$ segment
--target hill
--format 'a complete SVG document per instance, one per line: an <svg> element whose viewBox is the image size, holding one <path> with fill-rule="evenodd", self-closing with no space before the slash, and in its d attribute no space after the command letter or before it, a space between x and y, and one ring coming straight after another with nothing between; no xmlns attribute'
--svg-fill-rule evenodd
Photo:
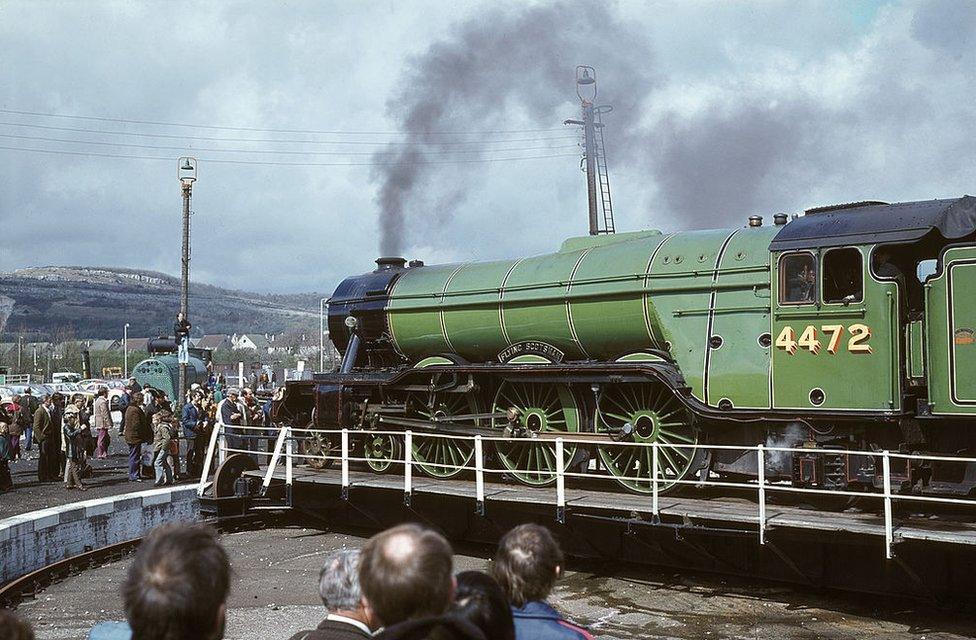
<svg viewBox="0 0 976 640"><path fill-rule="evenodd" d="M167 274L140 270L102 267L35 267L0 273L0 335L13 336L20 333L40 334L49 337L68 329L78 338L120 338L125 323L130 323L129 335L143 337L170 334L179 304L180 280ZM193 335L242 332L276 333L300 328L316 332L321 294L259 294L230 290L191 281L190 296L190 319L194 326Z"/></svg>

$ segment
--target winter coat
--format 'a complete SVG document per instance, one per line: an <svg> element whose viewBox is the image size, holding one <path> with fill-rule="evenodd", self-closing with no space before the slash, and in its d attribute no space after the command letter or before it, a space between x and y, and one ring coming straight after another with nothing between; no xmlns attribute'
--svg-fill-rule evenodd
<svg viewBox="0 0 976 640"><path fill-rule="evenodd" d="M133 445L152 440L152 437L146 438L147 424L146 416L141 407L132 403L125 411L123 425L123 433L124 439L127 444Z"/></svg>
<svg viewBox="0 0 976 640"><path fill-rule="evenodd" d="M153 452L164 450L168 451L172 440L175 436L175 429L171 421L172 415L161 412L157 412L153 417L152 421L153 433Z"/></svg>
<svg viewBox="0 0 976 640"><path fill-rule="evenodd" d="M374 640L426 640L431 637L440 640L488 640L480 628L465 619L448 615L406 621L386 627L382 632L374 636Z"/></svg>
<svg viewBox="0 0 976 640"><path fill-rule="evenodd" d="M41 405L35 412L33 418L33 439L39 442L43 442L54 435L53 430L54 429L53 410Z"/></svg>
<svg viewBox="0 0 976 640"><path fill-rule="evenodd" d="M65 453L68 458L76 462L80 462L83 457L84 446L81 436L83 428L79 421L79 414L76 408L72 407L65 412L62 422L62 433Z"/></svg>
<svg viewBox="0 0 976 640"><path fill-rule="evenodd" d="M592 640L593 636L584 629L564 620L548 603L539 601L527 602L523 607L512 607L516 636L516 640Z"/></svg>
<svg viewBox="0 0 976 640"><path fill-rule="evenodd" d="M23 432L22 410L19 409L19 405L14 405L18 410L10 412L9 433L10 436L21 436Z"/></svg>
<svg viewBox="0 0 976 640"><path fill-rule="evenodd" d="M191 403L188 403L183 406L181 417L181 425L183 430L183 434L185 438L191 439L197 436L201 426L200 423L202 419L201 413L197 406Z"/></svg>
<svg viewBox="0 0 976 640"><path fill-rule="evenodd" d="M289 640L368 640L371 636L352 624L336 620L326 619L313 630L299 632L292 636Z"/></svg>
<svg viewBox="0 0 976 640"><path fill-rule="evenodd" d="M94 427L97 429L110 429L113 425L108 397L102 396L98 396L95 400L93 405L94 421Z"/></svg>

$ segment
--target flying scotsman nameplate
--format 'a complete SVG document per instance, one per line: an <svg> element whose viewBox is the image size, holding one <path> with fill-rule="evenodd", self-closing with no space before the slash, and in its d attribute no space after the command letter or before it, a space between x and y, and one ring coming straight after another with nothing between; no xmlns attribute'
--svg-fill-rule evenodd
<svg viewBox="0 0 976 640"><path fill-rule="evenodd" d="M537 355L542 356L555 363L559 363L563 361L564 357L564 353L555 347L547 343L539 341L524 341L512 345L498 354L498 360L503 363L507 362L518 356L525 355Z"/></svg>

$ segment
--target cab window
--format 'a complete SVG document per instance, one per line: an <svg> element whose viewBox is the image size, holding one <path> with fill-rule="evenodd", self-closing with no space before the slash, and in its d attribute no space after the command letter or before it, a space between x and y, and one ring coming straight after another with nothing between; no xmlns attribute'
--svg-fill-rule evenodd
<svg viewBox="0 0 976 640"><path fill-rule="evenodd" d="M816 257L811 253L805 252L786 254L781 258L779 272L780 276L779 299L780 304L808 304L816 301L816 291L818 279L816 271Z"/></svg>
<svg viewBox="0 0 976 640"><path fill-rule="evenodd" d="M823 255L823 303L850 303L863 301L863 260L861 252L855 248L831 249Z"/></svg>

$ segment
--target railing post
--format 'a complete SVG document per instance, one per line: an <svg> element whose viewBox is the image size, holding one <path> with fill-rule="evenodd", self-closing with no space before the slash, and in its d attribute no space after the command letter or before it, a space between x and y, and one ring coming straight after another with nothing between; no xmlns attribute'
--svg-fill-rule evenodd
<svg viewBox="0 0 976 640"><path fill-rule="evenodd" d="M565 524L565 482L564 473L563 442L562 438L557 438L555 442L556 472L557 504L557 521L561 524Z"/></svg>
<svg viewBox="0 0 976 640"><path fill-rule="evenodd" d="M220 429L219 441L218 462L220 465L224 462L227 456L227 448L226 427Z"/></svg>
<svg viewBox="0 0 976 640"><path fill-rule="evenodd" d="M476 513L480 516L485 516L484 478L483 455L483 444L481 435L476 435L474 440L475 460L476 486Z"/></svg>
<svg viewBox="0 0 976 640"><path fill-rule="evenodd" d="M408 430L405 432L404 445L404 505L408 507L411 505L412 483L412 431Z"/></svg>
<svg viewBox="0 0 976 640"><path fill-rule="evenodd" d="M273 454L271 456L262 485L261 494L262 496L266 494L272 479L277 465L280 459L283 447L286 439L287 431L284 427L279 432L275 445Z"/></svg>
<svg viewBox="0 0 976 640"><path fill-rule="evenodd" d="M893 559L893 534L891 486L890 463L889 451L885 449L882 453L883 472L884 505L885 527L885 547L886 559Z"/></svg>
<svg viewBox="0 0 976 640"><path fill-rule="evenodd" d="M659 521L659 486L658 482L659 468L659 456L658 443L655 441L651 443L652 451L652 514L654 522Z"/></svg>
<svg viewBox="0 0 976 640"><path fill-rule="evenodd" d="M341 432L341 497L345 502L349 497L349 436L348 429L343 428Z"/></svg>
<svg viewBox="0 0 976 640"><path fill-rule="evenodd" d="M291 426L285 428L286 434L286 474L285 479L287 499L290 507L291 505L292 490L293 478L293 432Z"/></svg>
<svg viewBox="0 0 976 640"><path fill-rule="evenodd" d="M206 486L212 464L213 457L218 444L218 440L222 425L218 422L215 426L210 438L198 489L198 496L202 496Z"/></svg>
<svg viewBox="0 0 976 640"><path fill-rule="evenodd" d="M759 538L760 545L765 545L766 514L765 475L765 454L763 444L757 445L757 460L759 495L758 494L759 510L758 522Z"/></svg>

